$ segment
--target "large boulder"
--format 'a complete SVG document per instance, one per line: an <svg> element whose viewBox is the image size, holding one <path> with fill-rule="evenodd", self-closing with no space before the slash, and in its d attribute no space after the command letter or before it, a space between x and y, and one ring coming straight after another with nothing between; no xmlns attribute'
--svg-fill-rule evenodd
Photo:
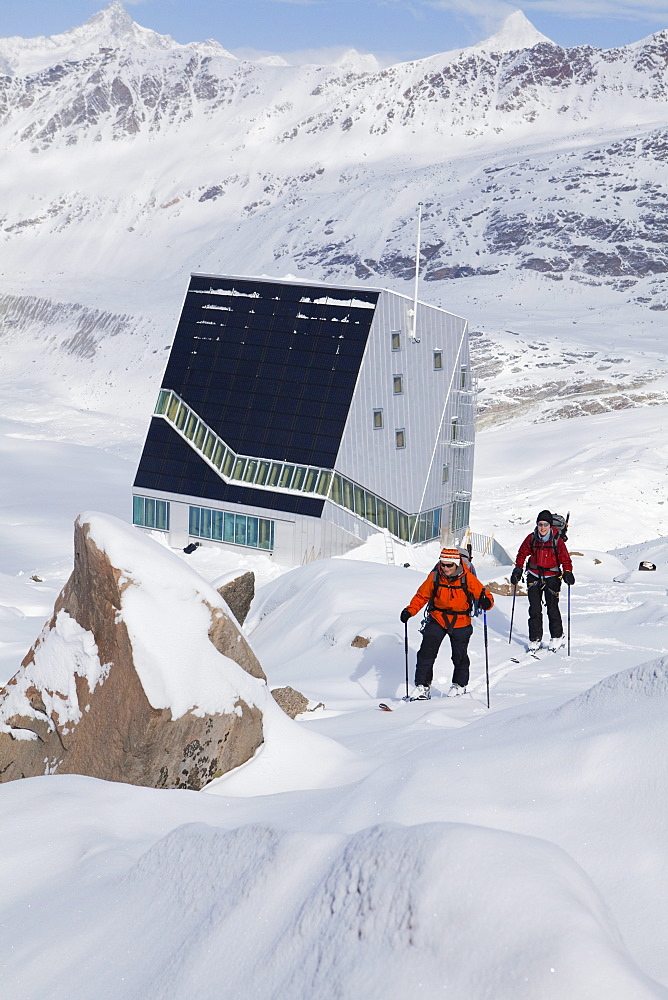
<svg viewBox="0 0 668 1000"><path fill-rule="evenodd" d="M263 670L217 591L167 548L116 518L99 514L80 515L75 524L75 559L73 573L56 601L53 614L13 678L0 691L0 781L52 773L74 773L153 787L197 789L251 758L263 742L263 711L271 702Z"/></svg>
<svg viewBox="0 0 668 1000"><path fill-rule="evenodd" d="M255 573L250 571L240 573L231 573L214 581L214 585L236 618L239 624L243 624L249 612L251 604L255 594Z"/></svg>

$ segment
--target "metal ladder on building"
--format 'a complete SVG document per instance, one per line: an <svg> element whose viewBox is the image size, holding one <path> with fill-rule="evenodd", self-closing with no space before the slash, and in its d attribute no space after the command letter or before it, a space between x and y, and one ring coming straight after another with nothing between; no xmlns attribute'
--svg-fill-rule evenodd
<svg viewBox="0 0 668 1000"><path fill-rule="evenodd" d="M386 528L383 532L385 541L386 559L386 563L389 565L394 565L395 563L394 547L393 540L388 530Z"/></svg>

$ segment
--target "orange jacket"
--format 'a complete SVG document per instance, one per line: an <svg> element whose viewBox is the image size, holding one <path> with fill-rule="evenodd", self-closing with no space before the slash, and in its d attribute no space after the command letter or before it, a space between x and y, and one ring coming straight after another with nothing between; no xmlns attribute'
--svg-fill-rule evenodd
<svg viewBox="0 0 668 1000"><path fill-rule="evenodd" d="M493 596L474 575L464 568L458 577L450 580L437 568L427 578L419 588L408 606L411 616L415 615L422 607L433 599L431 616L438 624L447 629L465 627L471 624L471 618L469 612L469 600L461 582L464 576L470 596L478 599L484 591L493 606ZM434 580L434 573L438 573L438 584L435 591Z"/></svg>

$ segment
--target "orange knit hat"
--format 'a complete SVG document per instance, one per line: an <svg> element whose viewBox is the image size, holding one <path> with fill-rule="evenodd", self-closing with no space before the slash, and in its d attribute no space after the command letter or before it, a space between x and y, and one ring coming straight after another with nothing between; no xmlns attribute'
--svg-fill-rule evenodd
<svg viewBox="0 0 668 1000"><path fill-rule="evenodd" d="M440 562L452 562L461 563L461 555L457 549L453 548L442 548L440 555Z"/></svg>

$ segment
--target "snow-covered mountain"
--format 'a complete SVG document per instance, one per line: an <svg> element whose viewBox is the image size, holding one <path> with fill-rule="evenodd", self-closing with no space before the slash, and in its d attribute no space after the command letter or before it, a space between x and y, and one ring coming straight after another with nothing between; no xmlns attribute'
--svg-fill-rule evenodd
<svg viewBox="0 0 668 1000"><path fill-rule="evenodd" d="M665 163L668 152L668 31L619 49L562 48L540 34L518 10L492 38L475 46L381 69L373 60L350 52L335 65L286 65L284 60L240 61L216 42L182 45L135 24L117 0L84 25L52 38L0 40L0 144L3 152L0 264L0 315L5 315L5 370L11 375L23 361L27 342L49 345L48 373L79 364L77 382L114 411L143 396L113 375L115 355L143 389L153 389L161 375L160 353L170 338L190 270L359 280L407 291L413 272L416 205L423 201L422 297L468 316L478 333L488 419L498 419L518 397L533 419L664 400L662 338L668 299L668 223ZM575 381L545 378L554 359L580 369ZM79 346L90 360L101 351L110 365L81 367ZM549 358L533 362L529 348L543 338ZM52 316L48 324L35 322L35 300ZM71 321L87 316L85 337ZM615 373L602 381L598 369Z"/></svg>

